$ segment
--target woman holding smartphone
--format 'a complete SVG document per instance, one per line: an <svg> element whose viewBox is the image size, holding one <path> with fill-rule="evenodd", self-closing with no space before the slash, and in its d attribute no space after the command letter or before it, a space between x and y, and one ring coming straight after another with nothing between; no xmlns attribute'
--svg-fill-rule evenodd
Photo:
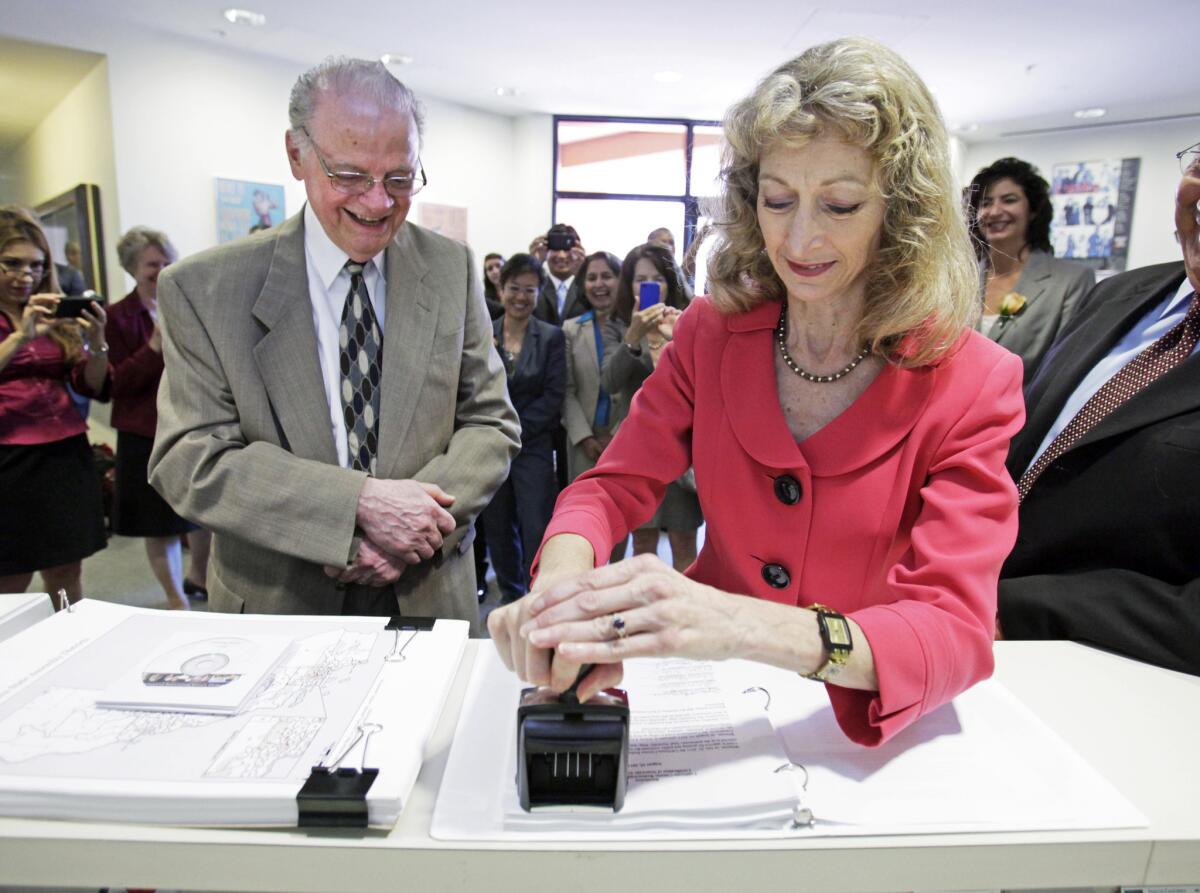
<svg viewBox="0 0 1200 893"><path fill-rule="evenodd" d="M0 592L25 592L38 570L48 591L65 590L72 603L82 597L82 559L105 547L106 537L100 484L86 435L86 423L71 401L66 385L68 381L81 394L106 402L110 383L104 309L92 301L76 319L55 316L61 299L49 246L42 229L30 213L16 206L0 207L0 561Z"/></svg>
<svg viewBox="0 0 1200 893"><path fill-rule="evenodd" d="M648 243L631 250L623 262L612 319L604 327L604 354L602 386L627 407L646 378L652 373L667 342L671 339L675 322L688 303L681 273L668 249L657 243ZM660 529L666 528L671 547L673 568L682 572L695 560L697 552L697 530L704 521L690 472L668 486L656 514L643 526L633 531L633 554L656 554Z"/></svg>

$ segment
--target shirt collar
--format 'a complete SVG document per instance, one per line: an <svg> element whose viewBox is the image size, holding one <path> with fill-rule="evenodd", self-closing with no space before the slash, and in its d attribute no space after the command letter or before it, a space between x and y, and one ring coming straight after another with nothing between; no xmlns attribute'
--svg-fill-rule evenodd
<svg viewBox="0 0 1200 893"><path fill-rule="evenodd" d="M326 290L331 290L337 278L342 272L349 258L348 254L332 242L313 210L311 204L306 203L304 213L305 248ZM383 273L386 248L372 259L376 269Z"/></svg>
<svg viewBox="0 0 1200 893"><path fill-rule="evenodd" d="M569 288L573 281L574 275L561 280L556 277L547 270L547 276L554 285L556 292L560 286L565 284Z"/></svg>
<svg viewBox="0 0 1200 893"><path fill-rule="evenodd" d="M1168 302L1163 311L1162 318L1177 312L1185 312L1187 304L1190 303L1190 298L1195 291L1190 281L1185 274L1184 279L1176 293Z"/></svg>

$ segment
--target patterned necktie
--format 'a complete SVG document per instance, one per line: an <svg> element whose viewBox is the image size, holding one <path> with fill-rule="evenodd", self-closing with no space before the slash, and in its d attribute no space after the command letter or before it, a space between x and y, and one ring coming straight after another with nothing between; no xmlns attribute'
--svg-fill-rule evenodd
<svg viewBox="0 0 1200 893"><path fill-rule="evenodd" d="M1024 501L1033 484L1044 470L1108 415L1135 394L1165 374L1189 356L1200 339L1200 296L1193 295L1185 317L1174 327L1135 357L1102 385L1051 442L1046 449L1022 476L1018 484L1019 500Z"/></svg>
<svg viewBox="0 0 1200 893"><path fill-rule="evenodd" d="M352 277L342 315L339 332L342 407L352 468L375 474L379 417L379 387L382 365L382 335L370 302L363 274L363 265L348 260L345 267Z"/></svg>
<svg viewBox="0 0 1200 893"><path fill-rule="evenodd" d="M561 282L557 287L557 307L560 318L565 310L565 301L568 291L568 287L566 282Z"/></svg>

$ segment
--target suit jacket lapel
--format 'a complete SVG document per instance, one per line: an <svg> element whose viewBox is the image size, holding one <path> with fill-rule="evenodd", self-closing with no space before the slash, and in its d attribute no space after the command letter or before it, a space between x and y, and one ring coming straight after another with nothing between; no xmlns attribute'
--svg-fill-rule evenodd
<svg viewBox="0 0 1200 893"><path fill-rule="evenodd" d="M383 352L384 356L380 396L379 451L377 457L377 473L379 477L390 477L403 452L402 448L413 420L414 411L423 386L435 336L437 319L434 294L426 282L427 266L412 241L410 227L406 224L386 251L387 305Z"/></svg>
<svg viewBox="0 0 1200 893"><path fill-rule="evenodd" d="M286 438L288 448L294 455L333 464L338 463L327 407L327 398L320 366L309 291L304 243L303 217L301 212L282 224L267 277L252 310L253 316L268 330L254 348L254 357L270 403Z"/></svg>
<svg viewBox="0 0 1200 893"><path fill-rule="evenodd" d="M1051 278L1051 273L1046 259L1046 255L1040 252L1032 252L1028 258L1025 266L1013 290L1026 299L1027 314L1046 291L1048 282ZM998 331L994 339L998 344L1003 344L1012 337L1012 332L1020 329L1020 315L1008 321L997 321Z"/></svg>
<svg viewBox="0 0 1200 893"><path fill-rule="evenodd" d="M1041 365L1039 374L1026 391L1026 405L1032 408L1025 427L1014 444L1009 463L1010 468L1026 468L1039 444L1080 382L1099 360L1103 358L1138 319L1163 297L1168 287L1178 287L1182 274L1182 263L1175 268L1146 277L1132 284L1124 296L1111 297L1101 304L1082 308L1088 318L1054 346ZM1097 437L1111 434L1110 418L1103 421L1076 445L1094 441ZM1116 410L1112 416L1143 413L1141 408L1127 412ZM1152 388L1131 403L1141 403Z"/></svg>

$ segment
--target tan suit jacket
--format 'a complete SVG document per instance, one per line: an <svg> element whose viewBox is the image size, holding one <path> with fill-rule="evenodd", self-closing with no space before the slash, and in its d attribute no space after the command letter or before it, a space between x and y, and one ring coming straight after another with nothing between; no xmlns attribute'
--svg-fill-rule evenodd
<svg viewBox="0 0 1200 893"><path fill-rule="evenodd" d="M563 409L563 422L569 447L569 479L573 480L595 464L579 446L583 440L595 434L593 423L600 390L600 366L598 362L595 340L595 319L589 312L582 316L566 320L562 325L566 342L567 386ZM628 399L621 395L609 395L612 399L608 430L613 431L628 412Z"/></svg>
<svg viewBox="0 0 1200 893"><path fill-rule="evenodd" d="M357 499L366 474L338 466L320 366L306 271L303 216L299 214L273 230L198 254L168 268L158 282L166 367L158 397L159 422L150 467L150 481L179 513L216 533L208 580L211 608L226 612L340 614L344 590L323 572L323 565L344 566L351 555ZM450 509L459 525L443 546L441 568L426 563L408 569L394 587L400 613L468 619L477 632L478 616L469 533L471 523L507 475L510 460L519 447L519 422L508 398L502 365L492 343L490 321L467 248L406 222L386 253L386 304L377 476L435 483L458 499Z"/></svg>

